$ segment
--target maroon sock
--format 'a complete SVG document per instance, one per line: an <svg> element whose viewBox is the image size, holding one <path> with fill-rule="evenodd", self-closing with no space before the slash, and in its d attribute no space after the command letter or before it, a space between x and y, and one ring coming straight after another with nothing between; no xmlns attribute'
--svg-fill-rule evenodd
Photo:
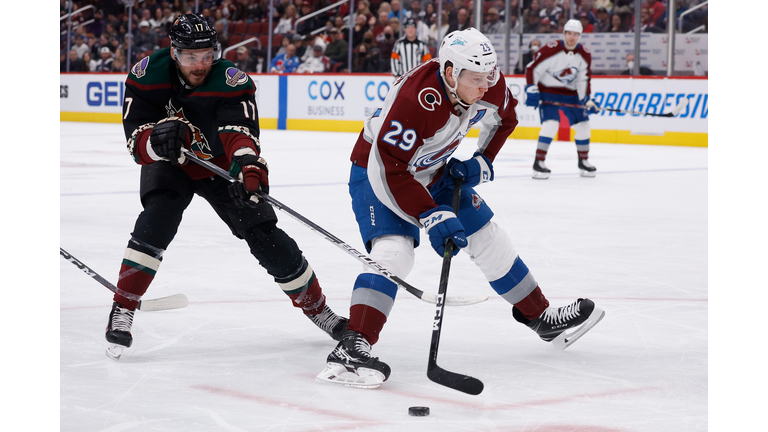
<svg viewBox="0 0 768 432"><path fill-rule="evenodd" d="M519 302L514 304L514 305L522 314L526 319L532 320L538 318L549 306L549 302L543 294L538 286L530 293L530 294Z"/></svg>
<svg viewBox="0 0 768 432"><path fill-rule="evenodd" d="M363 305L353 305L350 309L350 315L349 322L347 329L352 330L360 334L372 345L378 341L379 335L387 319L386 315L371 306Z"/></svg>
<svg viewBox="0 0 768 432"><path fill-rule="evenodd" d="M544 150L538 149L537 148L535 159L540 161L544 161L548 152Z"/></svg>
<svg viewBox="0 0 768 432"><path fill-rule="evenodd" d="M316 277L313 273L308 283L297 289L290 291L286 291L286 293L291 300L294 307L301 308L306 315L315 315L321 312L325 305L325 297Z"/></svg>

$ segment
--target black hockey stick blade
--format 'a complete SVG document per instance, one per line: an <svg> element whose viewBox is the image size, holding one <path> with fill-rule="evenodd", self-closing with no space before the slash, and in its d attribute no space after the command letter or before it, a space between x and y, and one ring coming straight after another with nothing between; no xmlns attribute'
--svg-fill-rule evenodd
<svg viewBox="0 0 768 432"><path fill-rule="evenodd" d="M435 364L428 368L427 374L429 379L436 383L470 395L478 395L484 390L484 384L477 378L448 371Z"/></svg>

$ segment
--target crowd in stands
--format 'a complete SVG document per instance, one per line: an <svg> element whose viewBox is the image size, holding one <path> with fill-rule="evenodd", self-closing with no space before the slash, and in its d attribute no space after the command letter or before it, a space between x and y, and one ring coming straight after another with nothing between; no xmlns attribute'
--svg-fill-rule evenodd
<svg viewBox="0 0 768 432"><path fill-rule="evenodd" d="M443 0L440 29L438 27L437 0L356 0L350 24L349 2L304 20L309 15L336 2L332 0L274 0L274 14L270 17L268 0L136 0L131 10L120 0L60 0L60 16L82 9L71 17L71 31L68 19L61 19L61 72L126 72L131 65L159 49L170 46L169 29L178 15L198 11L213 23L226 58L236 63L238 68L248 72L347 72L349 50L352 49L352 72L390 72L390 53L397 39L403 36L403 23L409 19L415 20L418 38L426 43L435 58L439 41L452 31L474 26L475 0ZM511 33L562 33L565 22L572 17L581 20L585 32L634 32L634 0L511 0L510 17L505 19L505 0L483 0L482 31L487 34L502 34L509 25ZM666 32L668 27L666 0L645 0L641 10L641 32ZM708 12L705 6L685 15L679 31L686 32L703 26L707 33ZM676 17L705 0L676 0ZM272 41L271 60L268 65L268 46ZM225 49L245 42L236 49ZM268 32L272 21L272 38Z"/></svg>

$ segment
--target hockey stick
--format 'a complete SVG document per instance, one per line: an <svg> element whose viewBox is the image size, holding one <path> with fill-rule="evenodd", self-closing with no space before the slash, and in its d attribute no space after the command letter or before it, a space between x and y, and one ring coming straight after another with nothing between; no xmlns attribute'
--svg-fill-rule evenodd
<svg viewBox="0 0 768 432"><path fill-rule="evenodd" d="M183 294L176 294L171 296L156 299L144 300L139 301L138 309L142 311L155 311L182 308L188 306L188 298ZM113 292L117 292L118 288L98 274L62 248L60 248L60 255L104 286Z"/></svg>
<svg viewBox="0 0 768 432"><path fill-rule="evenodd" d="M437 358L439 342L444 314L445 303L441 301L446 295L450 265L455 245L451 239L446 240L438 293L438 302L436 306L436 314L433 323L432 337L430 347L427 375L430 380L438 384L472 395L479 395L485 387L481 381L473 377L448 371L437 365ZM461 179L457 178L454 182L454 191L452 205L454 212L458 213L461 188Z"/></svg>
<svg viewBox="0 0 768 432"><path fill-rule="evenodd" d="M661 114L642 112L627 110L596 107L598 110L622 113L627 114L647 116L664 117L673 117L678 114L687 106L688 102L687 97L669 113ZM541 103L543 104L568 107L584 109L589 109L584 105L570 104L551 101L542 101Z"/></svg>
<svg viewBox="0 0 768 432"><path fill-rule="evenodd" d="M401 287L419 299L432 304L436 304L438 299L436 295L426 293L412 286L401 279L365 254L358 251L335 236L267 194L255 194L277 209L281 210L293 217L312 230L318 232L331 242L370 268L376 271ZM182 148L182 151L187 158L200 165L205 167L231 182L237 182L227 171L208 161L201 159L192 151ZM488 295L477 295L477 296L445 298L445 304L452 306L460 306L478 303L488 299Z"/></svg>

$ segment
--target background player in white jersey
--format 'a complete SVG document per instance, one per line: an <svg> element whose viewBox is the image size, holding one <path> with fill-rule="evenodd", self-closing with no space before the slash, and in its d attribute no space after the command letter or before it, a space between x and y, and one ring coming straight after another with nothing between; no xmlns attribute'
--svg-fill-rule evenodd
<svg viewBox="0 0 768 432"><path fill-rule="evenodd" d="M493 212L473 188L494 179L493 161L518 123L515 112L516 101L507 88L497 65L497 56L488 38L474 28L451 32L443 39L437 59L428 61L398 79L388 93L383 106L368 118L353 150L349 187L353 208L365 246L372 259L404 280L413 267L415 249L420 243L420 228L424 228L435 251L442 256L447 239L466 251L495 291L512 306L514 318L532 329L546 342L565 335L564 330L589 330L604 314L590 299L578 299L566 307L552 308L528 268L516 252L508 235L492 220ZM351 301L349 323L340 343L328 356L326 369L317 376L319 380L356 387L377 387L390 376L390 366L370 355L371 345L376 343L393 306L398 288L395 283L373 271L364 271L355 281ZM471 159L460 161L450 157L475 123L481 125L477 151ZM454 178L463 178L459 210L455 213L449 205L453 196Z"/></svg>
<svg viewBox="0 0 768 432"><path fill-rule="evenodd" d="M539 50L532 61L526 68L526 105L539 109L540 113L541 127L533 169L533 179L548 179L551 172L544 163L549 147L558 130L560 118L559 111L564 113L575 132L575 140L578 157L578 166L582 177L594 177L596 170L588 161L591 132L588 115L597 112L598 107L591 99L591 53L579 41L583 29L580 21L571 19L565 23L563 40L551 42ZM558 104L580 105L586 108L576 108Z"/></svg>

